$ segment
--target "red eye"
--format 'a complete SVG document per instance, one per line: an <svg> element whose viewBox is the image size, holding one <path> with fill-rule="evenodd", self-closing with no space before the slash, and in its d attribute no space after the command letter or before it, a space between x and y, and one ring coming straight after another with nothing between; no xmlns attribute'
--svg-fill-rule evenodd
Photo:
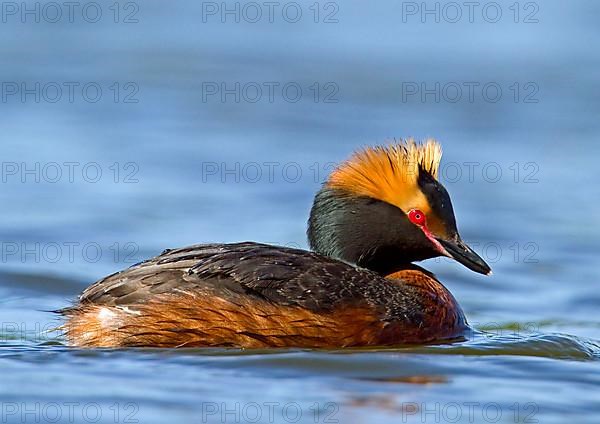
<svg viewBox="0 0 600 424"><path fill-rule="evenodd" d="M421 226L425 225L426 221L426 219L425 214L421 211L417 209L413 209L409 211L408 216L410 221L415 224L419 226Z"/></svg>

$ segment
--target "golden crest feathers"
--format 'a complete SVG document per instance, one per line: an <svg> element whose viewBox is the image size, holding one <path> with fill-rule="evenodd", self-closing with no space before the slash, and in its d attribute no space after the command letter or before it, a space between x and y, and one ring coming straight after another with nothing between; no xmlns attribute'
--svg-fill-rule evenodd
<svg viewBox="0 0 600 424"><path fill-rule="evenodd" d="M367 196L393 204L403 209L419 206L424 207L423 203L427 203L417 184L420 169L424 170L437 179L442 153L441 145L432 138L418 144L414 139L410 138L384 146L368 147L354 153L352 157L337 167L330 176L326 184L330 188L345 190L354 194Z"/></svg>

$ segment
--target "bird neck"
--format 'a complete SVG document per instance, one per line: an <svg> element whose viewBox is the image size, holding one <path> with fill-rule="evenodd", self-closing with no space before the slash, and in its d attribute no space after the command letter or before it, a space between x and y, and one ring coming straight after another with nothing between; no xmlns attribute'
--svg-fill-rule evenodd
<svg viewBox="0 0 600 424"><path fill-rule="evenodd" d="M388 203L364 196L354 196L337 190L324 187L316 195L310 215L307 234L311 249L317 253L360 266L384 275L403 269L413 262L433 257L439 255L431 247L424 235L409 222L404 213L398 208Z"/></svg>

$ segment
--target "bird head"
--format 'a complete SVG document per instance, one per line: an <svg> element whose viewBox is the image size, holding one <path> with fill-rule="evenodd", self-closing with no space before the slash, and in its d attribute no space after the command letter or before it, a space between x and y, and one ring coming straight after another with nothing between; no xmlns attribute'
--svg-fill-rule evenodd
<svg viewBox="0 0 600 424"><path fill-rule="evenodd" d="M452 204L447 191L437 179L442 152L440 144L431 139L420 144L409 138L386 146L369 147L357 152L334 170L315 197L309 220L308 235L310 246L316 252L364 267L385 275L395 272L411 262L441 256L451 257L473 271L484 274L490 274L491 270L484 260L463 242L458 232Z"/></svg>

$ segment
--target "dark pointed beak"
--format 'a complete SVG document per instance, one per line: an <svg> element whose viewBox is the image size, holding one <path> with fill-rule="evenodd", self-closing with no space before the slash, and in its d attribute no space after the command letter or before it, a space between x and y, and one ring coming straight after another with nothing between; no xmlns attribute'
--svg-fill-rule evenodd
<svg viewBox="0 0 600 424"><path fill-rule="evenodd" d="M459 238L451 241L440 238L435 238L444 248L448 252L449 256L473 271L483 274L488 275L492 273L491 269L487 263L467 245Z"/></svg>

